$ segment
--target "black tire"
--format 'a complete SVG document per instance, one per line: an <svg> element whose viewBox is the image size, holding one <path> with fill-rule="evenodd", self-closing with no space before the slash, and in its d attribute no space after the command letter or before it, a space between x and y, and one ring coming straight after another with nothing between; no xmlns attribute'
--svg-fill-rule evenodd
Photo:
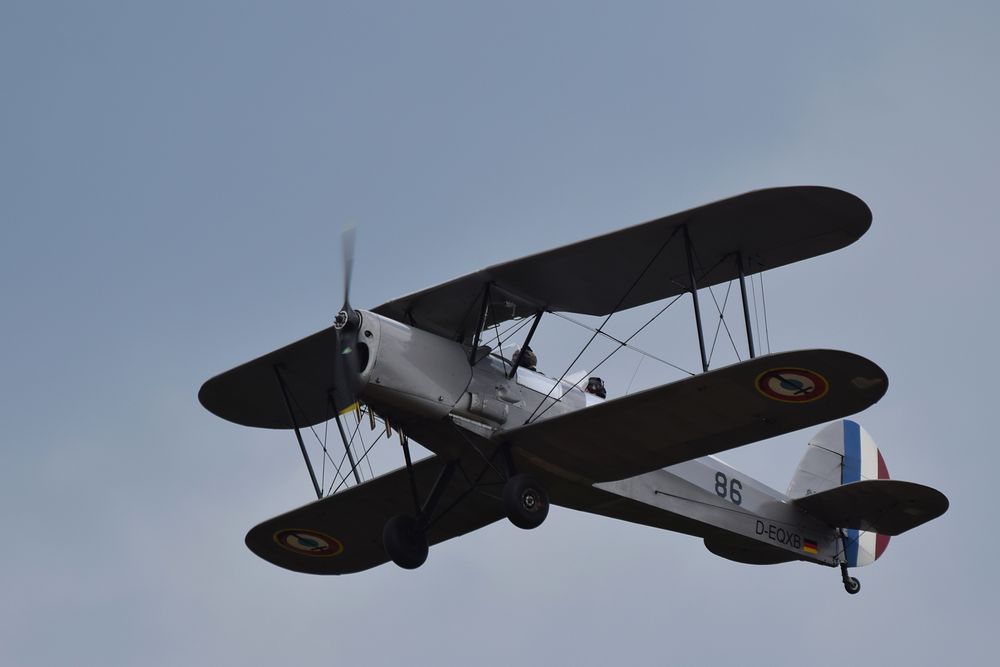
<svg viewBox="0 0 1000 667"><path fill-rule="evenodd" d="M513 476L506 482L503 492L503 504L508 519L516 526L523 529L533 529L542 524L546 517L549 509L549 499L544 487L535 479L527 475L519 474Z"/></svg>
<svg viewBox="0 0 1000 667"><path fill-rule="evenodd" d="M407 515L396 515L387 521L383 530L383 545L387 555L397 565L405 569L415 569L421 566L426 560L429 550L425 534L418 529L417 519Z"/></svg>
<svg viewBox="0 0 1000 667"><path fill-rule="evenodd" d="M847 593L854 595L860 591L861 585L859 580L854 577L850 577L849 579L844 581L844 587Z"/></svg>

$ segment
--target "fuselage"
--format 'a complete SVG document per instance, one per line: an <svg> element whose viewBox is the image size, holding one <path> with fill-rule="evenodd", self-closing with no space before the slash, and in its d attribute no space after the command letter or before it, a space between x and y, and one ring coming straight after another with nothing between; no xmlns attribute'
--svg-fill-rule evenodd
<svg viewBox="0 0 1000 667"><path fill-rule="evenodd" d="M362 315L360 343L365 346L359 396L379 414L405 430L409 424L446 423L467 433L469 442L495 443L502 441L504 431L520 427L530 420L542 420L597 404L604 400L584 391L586 377L577 382L556 379L526 368L513 369L512 362L484 345L475 351L459 342L365 311ZM522 453L519 463L549 478L553 503L700 536L714 553L737 561L761 563L802 559L836 566L841 549L837 532L801 511L788 497L711 456L693 460L626 479L594 484L561 470L554 462L539 459ZM460 456L464 442L451 437L434 437L448 430L422 429L420 443L442 456Z"/></svg>

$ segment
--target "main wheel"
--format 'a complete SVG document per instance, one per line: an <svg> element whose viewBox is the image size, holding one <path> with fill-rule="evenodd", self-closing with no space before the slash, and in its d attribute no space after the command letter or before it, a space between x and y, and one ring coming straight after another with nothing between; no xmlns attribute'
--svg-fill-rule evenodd
<svg viewBox="0 0 1000 667"><path fill-rule="evenodd" d="M417 520L409 515L396 515L387 521L383 530L383 545L386 553L393 562L404 569L416 569L424 563L428 555L428 546L426 538L423 532L419 530Z"/></svg>
<svg viewBox="0 0 1000 667"><path fill-rule="evenodd" d="M506 483L503 490L503 501L506 514L509 520L516 526L523 529L533 529L540 525L546 518L549 507L549 500L544 488L536 479L524 474L518 474L510 478Z"/></svg>
<svg viewBox="0 0 1000 667"><path fill-rule="evenodd" d="M855 577L851 577L844 581L844 587L847 593L852 594L856 594L860 591L861 585L859 580Z"/></svg>

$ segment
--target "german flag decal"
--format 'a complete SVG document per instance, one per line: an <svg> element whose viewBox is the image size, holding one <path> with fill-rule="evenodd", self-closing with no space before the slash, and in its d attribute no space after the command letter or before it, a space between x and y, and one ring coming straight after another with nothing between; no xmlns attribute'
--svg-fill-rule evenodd
<svg viewBox="0 0 1000 667"><path fill-rule="evenodd" d="M817 544L815 541L803 538L803 550L808 553L813 554L817 554L818 552Z"/></svg>

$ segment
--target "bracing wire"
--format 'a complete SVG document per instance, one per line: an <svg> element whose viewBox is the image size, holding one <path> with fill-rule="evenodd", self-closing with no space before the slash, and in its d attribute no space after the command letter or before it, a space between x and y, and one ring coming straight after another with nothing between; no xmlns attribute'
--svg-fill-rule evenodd
<svg viewBox="0 0 1000 667"><path fill-rule="evenodd" d="M587 372L586 376L590 376L623 347L627 347L643 355L686 373L691 376L695 374L667 361L629 345L630 341L648 326L664 312L680 299L682 295L678 295L624 341L619 340L599 329L591 329L595 332L590 341L599 333L618 343L617 347L608 354L597 364ZM552 406L561 401L561 397L553 400L538 416L543 416ZM578 322L567 316L558 313L554 313L574 323L589 329L585 324ZM553 389L560 384L565 376L565 371L553 387ZM542 400L543 402L551 394L552 388ZM587 346L585 346L573 363L580 357ZM534 409L536 413L542 403Z"/></svg>
<svg viewBox="0 0 1000 667"><path fill-rule="evenodd" d="M760 326L758 310L758 304L757 300L755 274L751 274L750 278L751 278L750 282L753 304L754 316L756 332L756 340L762 342L760 334Z"/></svg>
<svg viewBox="0 0 1000 667"><path fill-rule="evenodd" d="M563 313L548 311L555 315L587 330L603 336L622 347L627 348L639 354L664 364L674 369L692 376L696 374L629 343L632 339L647 327L664 312L680 299L684 295L678 295L631 335L623 341L601 329L592 327Z"/></svg>
<svg viewBox="0 0 1000 667"><path fill-rule="evenodd" d="M354 440L353 438L349 438L347 446L351 451L353 457L358 461L357 456L357 450L355 447ZM360 464L356 461L354 468L356 470L360 468Z"/></svg>
<svg viewBox="0 0 1000 667"><path fill-rule="evenodd" d="M385 435L383 430L376 438L364 451L362 457L357 461L360 466L360 462L368 457L370 451L381 439ZM339 485L327 495L330 495L336 494L345 485L348 479L345 475Z"/></svg>
<svg viewBox="0 0 1000 667"><path fill-rule="evenodd" d="M720 329L724 327L738 359L742 360L727 322L725 320L724 313L732 288L732 280L729 280L723 305L720 309L712 284L708 286L709 291L720 317L720 320L716 327L711 348L706 361L710 366L711 361L716 345ZM703 279L707 276L729 256L724 256L717 260L712 266L707 269L704 268L696 249L692 246L692 253L694 260L702 269L702 273L699 280Z"/></svg>
<svg viewBox="0 0 1000 667"><path fill-rule="evenodd" d="M525 326L531 322L533 318L522 318L504 332L498 335L498 348L496 352L499 356L503 357L502 348L511 339L519 333Z"/></svg>
<svg viewBox="0 0 1000 667"><path fill-rule="evenodd" d="M602 331L610 318L631 292L670 242L681 227L677 227L671 235L646 266L616 306L604 320L598 328L594 329L563 314L552 311L548 311L594 332L591 337L564 372L524 423L529 423L562 380L583 353L592 343L598 334L603 335L618 343L618 347L597 364L588 374L595 371L623 346L633 350L692 376L696 374L627 344L633 338L682 296L683 294L678 295L656 315L628 338L624 342ZM721 326L725 328L738 359L742 360L735 342L724 317L724 310L731 292L732 284L730 279L723 305L721 309L710 285L709 290L720 316L720 325L717 325L712 347L713 353ZM708 275L727 258L719 258L710 268L705 269L693 250L694 259L702 269L701 279ZM561 398L557 398L543 409L539 417L549 410L555 403L560 402ZM754 306L756 315L756 296L754 296Z"/></svg>
<svg viewBox="0 0 1000 667"><path fill-rule="evenodd" d="M763 312L763 317L765 328L765 341L766 339L768 353L771 353L771 346L769 336L769 329L767 315L765 294L763 278L763 272L760 273L761 289L761 297Z"/></svg>
<svg viewBox="0 0 1000 667"><path fill-rule="evenodd" d="M336 464L335 473L331 484L331 488L339 479L347 482L347 476L342 472L344 464L347 460L347 448L348 444L353 445L355 439L358 435L361 424L361 420L356 420L354 429L345 446L345 451L341 456L340 461ZM347 472L360 468L360 461L357 461L354 469ZM370 474L372 471L369 459L369 466ZM356 451L352 446L352 452ZM373 472L371 477L374 478ZM331 464L333 462L331 457ZM329 421L328 419L327 426Z"/></svg>
<svg viewBox="0 0 1000 667"><path fill-rule="evenodd" d="M355 447L355 440L360 438L362 448L364 444L363 440L360 436L361 419L356 417L353 431L349 437L348 441L352 454L356 456L357 450ZM355 461L355 466L349 473L356 469L361 470L361 459ZM374 479L374 475L369 458L368 463L370 479ZM338 474L346 459L346 449L345 453L342 457L338 469ZM346 478L346 474L341 476ZM369 409L366 405L365 410Z"/></svg>
<svg viewBox="0 0 1000 667"><path fill-rule="evenodd" d="M728 284L722 307L720 308L717 300L711 286L708 287L719 315L719 323L717 324L708 358L709 365L712 359L720 331L724 327L739 361L743 361L741 357L730 330L725 320L724 313L728 303L732 287L733 282L731 279Z"/></svg>
<svg viewBox="0 0 1000 667"><path fill-rule="evenodd" d="M522 317L515 320L500 333L500 335L504 340L504 342L511 337L515 335L526 325L531 322L532 317Z"/></svg>
<svg viewBox="0 0 1000 667"><path fill-rule="evenodd" d="M531 413L525 423L530 423L539 409L550 396L557 386L559 386L566 375L598 335L598 331L602 330L612 316L625 301L679 231L681 227L677 226L647 263L616 304L605 318L602 323L570 364L563 372L560 377Z"/></svg>
<svg viewBox="0 0 1000 667"><path fill-rule="evenodd" d="M501 350L502 346L502 342L500 338L499 328L498 323L494 323L493 329L496 336L497 344L497 350L500 357L503 363L504 369L504 373L507 374L507 360L503 355Z"/></svg>
<svg viewBox="0 0 1000 667"><path fill-rule="evenodd" d="M354 441L355 437L359 437L362 416L360 409L356 414L356 424L354 432L351 437L351 441ZM375 476L371 464L370 457L367 461L369 469L370 479L374 479ZM365 406L364 410L369 410L368 406ZM362 444L363 446L363 438L361 438Z"/></svg>
<svg viewBox="0 0 1000 667"><path fill-rule="evenodd" d="M308 426L309 430L320 446L323 452L324 470L327 459L331 464L335 464L329 452L326 443L326 433L321 440L313 424ZM289 391L289 397L301 413L305 415L305 412L294 394ZM329 421L329 406L328 404L325 422L325 429ZM339 465L337 469L337 474L339 474ZM345 459L342 457L341 462ZM323 483L325 486L325 478Z"/></svg>
<svg viewBox="0 0 1000 667"><path fill-rule="evenodd" d="M640 356L625 392L626 397L630 393L631 387L638 373L640 367L646 356Z"/></svg>
<svg viewBox="0 0 1000 667"><path fill-rule="evenodd" d="M325 474L327 459L329 457L324 455L322 458L322 471L320 488L325 488ZM328 429L329 420L325 420L324 425L323 448L325 454L327 449Z"/></svg>

